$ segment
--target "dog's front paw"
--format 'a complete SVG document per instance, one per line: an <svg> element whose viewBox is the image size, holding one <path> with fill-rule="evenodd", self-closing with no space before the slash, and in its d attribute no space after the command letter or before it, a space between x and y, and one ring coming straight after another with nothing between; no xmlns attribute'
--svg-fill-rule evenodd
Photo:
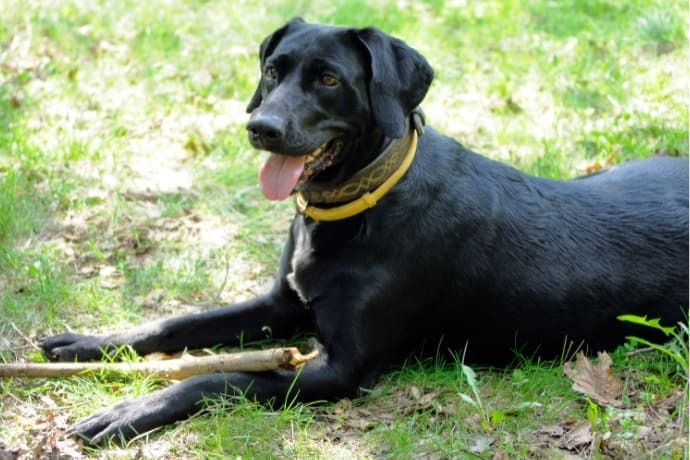
<svg viewBox="0 0 690 460"><path fill-rule="evenodd" d="M129 440L141 433L151 430L159 425L147 423L147 415L150 410L146 401L147 397L121 402L96 412L74 424L69 431L70 435L83 440L85 444L93 446L102 446L111 442L122 446Z"/></svg>
<svg viewBox="0 0 690 460"><path fill-rule="evenodd" d="M86 445L101 446L111 442L121 445L139 435L186 417L197 410L196 401L202 399L199 394L185 395L183 382L133 400L124 401L101 410L75 423L71 428L69 434L84 441Z"/></svg>
<svg viewBox="0 0 690 460"><path fill-rule="evenodd" d="M66 333L44 338L39 341L39 345L42 349L47 357L52 361L87 361L101 358L102 354L102 349L104 345L101 338L97 336L84 335L69 333Z"/></svg>
<svg viewBox="0 0 690 460"><path fill-rule="evenodd" d="M130 439L136 435L135 427L128 418L129 414L132 410L130 405L137 400L122 402L94 413L86 418L80 420L70 428L69 434L75 437L83 440L85 444L94 446L106 444L109 442L114 442L120 444L124 444L126 440Z"/></svg>

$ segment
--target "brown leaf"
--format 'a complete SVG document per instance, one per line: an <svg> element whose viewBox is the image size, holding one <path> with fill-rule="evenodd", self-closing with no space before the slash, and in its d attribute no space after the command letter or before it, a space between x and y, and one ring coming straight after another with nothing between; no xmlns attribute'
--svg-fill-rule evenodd
<svg viewBox="0 0 690 460"><path fill-rule="evenodd" d="M21 95L17 94L13 94L10 98L9 103L10 107L14 109L21 107L23 98Z"/></svg>
<svg viewBox="0 0 690 460"><path fill-rule="evenodd" d="M125 279L121 273L114 266L108 265L102 265L99 270L99 286L108 289L117 289L125 283Z"/></svg>
<svg viewBox="0 0 690 460"><path fill-rule="evenodd" d="M406 415L429 410L438 410L443 413L439 401L439 393L435 392L425 393L419 388L413 385L406 389L406 392L399 399L397 406L397 411L402 414Z"/></svg>
<svg viewBox="0 0 690 460"><path fill-rule="evenodd" d="M596 160L590 164L584 166L584 172L587 174L591 174L595 172L599 171L610 166L614 164L614 161L621 149L620 145L615 145L612 149L607 158L603 163Z"/></svg>
<svg viewBox="0 0 690 460"><path fill-rule="evenodd" d="M569 450L578 450L591 445L594 439L591 432L589 422L582 422L574 427L563 436L561 443L562 446Z"/></svg>
<svg viewBox="0 0 690 460"><path fill-rule="evenodd" d="M528 444L535 446L552 446L561 442L562 437L566 434L566 427L562 425L548 425L540 428L530 434L528 438Z"/></svg>
<svg viewBox="0 0 690 460"><path fill-rule="evenodd" d="M145 297L143 296L139 296L135 297L135 302L144 308L156 308L160 303L164 295L165 291L161 288L157 288L148 293Z"/></svg>
<svg viewBox="0 0 690 460"><path fill-rule="evenodd" d="M493 459L494 460L508 460L511 458L510 457L506 452L502 451L498 451L494 454Z"/></svg>
<svg viewBox="0 0 690 460"><path fill-rule="evenodd" d="M594 365L586 358L582 352L579 352L576 359L575 363L565 363L563 368L564 372L569 378L573 380L573 390L582 393L591 398L594 402L603 407L610 406L618 407L622 404L618 399L622 393L623 385L621 380L614 376L611 367L612 362L609 356L606 352L602 352L598 353L598 363Z"/></svg>
<svg viewBox="0 0 690 460"><path fill-rule="evenodd" d="M656 401L651 405L650 409L661 416L661 414L671 414L675 412L677 408L681 406L681 405L685 399L685 394L681 390L675 389L672 394L662 399Z"/></svg>
<svg viewBox="0 0 690 460"><path fill-rule="evenodd" d="M547 425L549 426L544 426L537 430L537 433L540 433L548 435L552 437L558 438L562 437L565 433L563 426L559 425Z"/></svg>

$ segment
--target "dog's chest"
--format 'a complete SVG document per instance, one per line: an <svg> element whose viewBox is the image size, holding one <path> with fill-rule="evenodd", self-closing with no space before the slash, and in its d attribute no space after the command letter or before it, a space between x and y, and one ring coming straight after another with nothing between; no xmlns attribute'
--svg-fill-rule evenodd
<svg viewBox="0 0 690 460"><path fill-rule="evenodd" d="M290 271L287 275L287 280L292 289L296 292L304 304L308 307L310 297L308 288L309 284L307 274L313 263L314 248L312 244L312 237L311 232L307 231L305 227L297 225L293 237L293 248L290 260Z"/></svg>
<svg viewBox="0 0 690 460"><path fill-rule="evenodd" d="M351 219L334 223L318 223L298 216L298 220L293 227L293 248L290 260L291 270L286 279L307 307L312 299L319 295L318 290L327 284L324 279L332 277L338 269L338 261L343 251L352 249L352 242L359 235L363 223L362 219Z"/></svg>

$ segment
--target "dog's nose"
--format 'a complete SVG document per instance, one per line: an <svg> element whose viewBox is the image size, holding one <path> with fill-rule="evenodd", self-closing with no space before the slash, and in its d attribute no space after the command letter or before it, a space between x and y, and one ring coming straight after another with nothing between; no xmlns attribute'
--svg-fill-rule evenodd
<svg viewBox="0 0 690 460"><path fill-rule="evenodd" d="M247 125L247 128L250 139L253 143L274 143L280 141L284 137L286 128L286 123L284 119L280 117L272 115L259 115L251 118Z"/></svg>

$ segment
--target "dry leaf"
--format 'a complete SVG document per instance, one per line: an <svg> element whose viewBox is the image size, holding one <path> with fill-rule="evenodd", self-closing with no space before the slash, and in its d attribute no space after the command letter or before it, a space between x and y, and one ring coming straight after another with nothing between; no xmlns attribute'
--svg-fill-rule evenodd
<svg viewBox="0 0 690 460"><path fill-rule="evenodd" d="M498 451L494 454L493 459L494 460L509 460L510 458L510 456L505 452L502 451Z"/></svg>
<svg viewBox="0 0 690 460"><path fill-rule="evenodd" d="M612 149L607 158L603 163L599 161L596 161L583 167L586 174L591 174L613 165L615 159L621 148L618 144Z"/></svg>
<svg viewBox="0 0 690 460"><path fill-rule="evenodd" d="M122 273L115 267L111 265L101 265L98 272L99 282L99 286L105 289L117 289L125 284L126 280Z"/></svg>
<svg viewBox="0 0 690 460"><path fill-rule="evenodd" d="M589 422L582 422L574 427L562 437L562 446L569 450L578 450L591 445L594 439L591 432Z"/></svg>
<svg viewBox="0 0 690 460"><path fill-rule="evenodd" d="M436 410L440 413L448 414L455 409L453 408L445 412L438 401L439 395L437 392L425 393L419 388L413 385L408 387L404 396L405 397L400 398L397 407L398 412L404 415L409 415L417 412L431 410Z"/></svg>
<svg viewBox="0 0 690 460"><path fill-rule="evenodd" d="M622 404L618 399L622 393L623 385L622 381L613 375L611 367L612 362L609 356L606 352L602 352L598 353L598 363L594 365L586 358L582 352L579 352L576 359L575 363L570 362L563 365L564 372L569 378L573 380L573 390L582 393L591 398L594 402L603 407L610 406L618 407Z"/></svg>
<svg viewBox="0 0 690 460"><path fill-rule="evenodd" d="M422 394L418 387L414 386L410 386L409 390L413 398L418 401L421 399L422 395Z"/></svg>
<svg viewBox="0 0 690 460"><path fill-rule="evenodd" d="M565 433L563 426L557 425L550 425L539 428L536 433L541 433L554 437L558 438L562 437Z"/></svg>
<svg viewBox="0 0 690 460"><path fill-rule="evenodd" d="M157 288L148 293L145 297L143 296L138 296L134 299L137 304L144 308L156 308L160 303L164 295L165 291L161 288Z"/></svg>
<svg viewBox="0 0 690 460"><path fill-rule="evenodd" d="M478 435L473 439L468 451L474 454L478 454L482 453L486 451L494 444L496 440L495 438L483 435Z"/></svg>

